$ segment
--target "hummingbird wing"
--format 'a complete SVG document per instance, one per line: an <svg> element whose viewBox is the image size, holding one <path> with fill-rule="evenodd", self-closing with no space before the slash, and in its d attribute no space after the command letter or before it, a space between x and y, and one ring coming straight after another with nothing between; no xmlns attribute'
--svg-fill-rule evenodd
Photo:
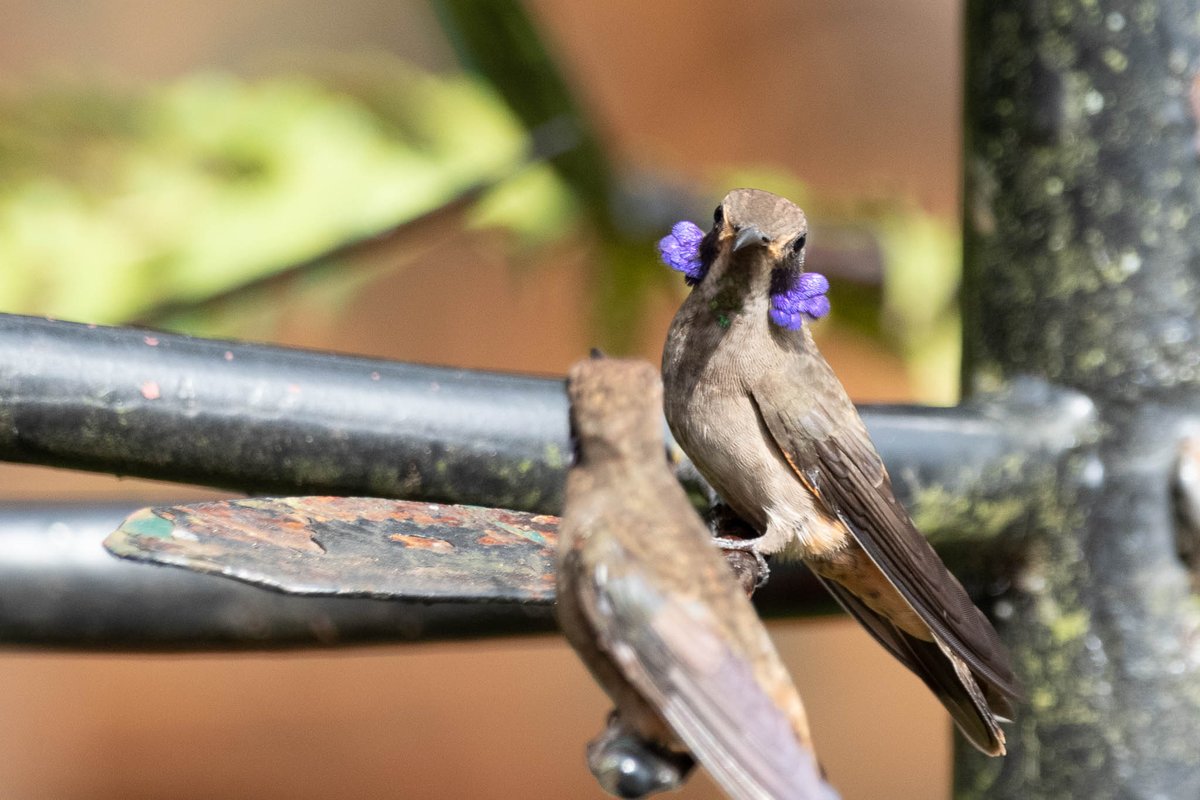
<svg viewBox="0 0 1200 800"><path fill-rule="evenodd" d="M600 647L647 702L659 712L679 738L731 797L741 800L769 800L773 798L836 800L838 794L821 779L815 756L801 741L790 717L758 681L750 659L717 618L718 611L692 593L685 595L663 590L665 583L651 575L654 565L630 552L614 537L592 537L580 555L587 567L579 582L580 604ZM728 570L714 551L711 569ZM630 519L628 524L644 526L644 521ZM729 592L740 593L731 580Z"/></svg>
<svg viewBox="0 0 1200 800"><path fill-rule="evenodd" d="M751 394L761 422L793 470L831 515L841 519L876 565L940 641L984 682L989 704L998 715L1010 717L1013 709L1007 699L1020 696L1006 650L991 624L973 603L961 584L947 569L895 496L889 476L859 416L842 391L837 398L827 391L813 391L800 411L776 406ZM903 648L884 642L903 661ZM830 371L829 380L841 388Z"/></svg>

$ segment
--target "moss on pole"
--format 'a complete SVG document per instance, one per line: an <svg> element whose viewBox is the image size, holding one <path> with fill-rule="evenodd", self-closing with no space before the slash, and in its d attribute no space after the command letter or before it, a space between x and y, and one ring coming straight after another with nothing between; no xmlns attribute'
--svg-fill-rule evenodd
<svg viewBox="0 0 1200 800"><path fill-rule="evenodd" d="M1197 152L1196 74L1200 59L1200 3L1073 0L973 0L967 4L964 378L967 391L1002 387L1018 375L1030 375L1089 396L1099 413L1095 441L1082 441L1040 493L1027 523L1024 565L1012 579L1014 590L1003 627L1028 693L1004 760L983 760L960 748L956 773L957 796L1001 798L1200 798L1200 611L1177 553L1169 489L1178 442L1200 409L1200 175Z"/></svg>

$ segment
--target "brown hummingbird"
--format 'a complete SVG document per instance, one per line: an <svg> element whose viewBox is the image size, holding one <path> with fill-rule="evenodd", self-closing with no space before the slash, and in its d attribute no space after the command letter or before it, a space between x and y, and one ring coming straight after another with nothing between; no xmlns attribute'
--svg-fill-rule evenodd
<svg viewBox="0 0 1200 800"><path fill-rule="evenodd" d="M569 472L559 541L556 610L563 633L615 704L615 724L589 750L589 764L605 789L625 797L674 787L671 779L633 791L621 782L620 763L605 765L601 746L625 732L656 750L667 762L689 751L733 798L836 798L836 793L821 779L802 702L754 609L668 465L661 427L662 385L656 370L646 362L599 358L574 365L567 378L575 461Z"/></svg>
<svg viewBox="0 0 1200 800"><path fill-rule="evenodd" d="M677 442L724 502L762 534L745 545L760 553L802 559L844 608L933 691L969 740L985 754L1004 755L1006 738L997 721L1010 719L1017 691L1008 656L995 631L923 537L893 493L888 472L844 388L817 349L804 319L827 312L820 275L805 272L806 216L795 204L764 190L732 190L715 210L713 227L696 243L695 259L682 265L694 287L673 319L662 355L666 418Z"/></svg>

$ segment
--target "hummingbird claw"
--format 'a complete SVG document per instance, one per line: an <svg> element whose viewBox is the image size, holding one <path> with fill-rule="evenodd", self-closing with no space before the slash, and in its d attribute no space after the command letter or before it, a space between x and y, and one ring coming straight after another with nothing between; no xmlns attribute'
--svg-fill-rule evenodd
<svg viewBox="0 0 1200 800"><path fill-rule="evenodd" d="M713 541L720 549L749 596L766 584L770 576L770 568L764 556L757 548L757 539L742 539L714 536ZM747 563L747 556L753 557L753 563Z"/></svg>
<svg viewBox="0 0 1200 800"><path fill-rule="evenodd" d="M717 502L708 511L707 522L715 544L721 549L728 563L749 597L769 580L770 570L765 558L758 549L759 539L758 532L723 502Z"/></svg>

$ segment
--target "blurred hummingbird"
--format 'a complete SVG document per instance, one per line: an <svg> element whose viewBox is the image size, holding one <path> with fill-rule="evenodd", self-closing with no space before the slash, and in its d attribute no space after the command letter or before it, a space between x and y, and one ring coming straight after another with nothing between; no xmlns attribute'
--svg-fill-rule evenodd
<svg viewBox="0 0 1200 800"><path fill-rule="evenodd" d="M805 271L806 217L795 204L765 191L738 188L724 197L707 234L684 222L660 246L668 263L685 272L694 288L673 319L662 355L666 418L676 441L725 502L762 535L741 545L760 553L802 559L844 608L933 691L972 744L989 755L1005 754L1005 735L997 722L1010 720L1017 691L1008 656L993 627L951 575L895 497L887 470L844 388L817 349L805 321L828 312L824 276Z"/></svg>
<svg viewBox="0 0 1200 800"><path fill-rule="evenodd" d="M688 751L734 799L833 799L837 794L821 779L802 702L748 598L669 467L662 435L662 385L656 370L646 362L599 358L574 365L567 378L575 461L568 474L564 514L560 527L556 611L563 632L617 708L609 728L589 749L589 764L604 788L619 796L631 797L675 787L686 771ZM625 744L642 742L661 759L639 777Z"/></svg>

